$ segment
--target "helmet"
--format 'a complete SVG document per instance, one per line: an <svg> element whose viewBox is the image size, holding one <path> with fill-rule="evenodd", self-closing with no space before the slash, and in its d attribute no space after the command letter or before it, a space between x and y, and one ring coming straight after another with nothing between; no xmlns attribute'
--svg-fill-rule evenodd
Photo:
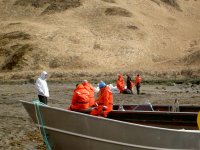
<svg viewBox="0 0 200 150"><path fill-rule="evenodd" d="M44 80L45 80L47 76L47 72L45 71L44 71L40 74L40 78Z"/></svg>
<svg viewBox="0 0 200 150"><path fill-rule="evenodd" d="M102 80L99 84L99 87L100 89L106 86L106 85Z"/></svg>

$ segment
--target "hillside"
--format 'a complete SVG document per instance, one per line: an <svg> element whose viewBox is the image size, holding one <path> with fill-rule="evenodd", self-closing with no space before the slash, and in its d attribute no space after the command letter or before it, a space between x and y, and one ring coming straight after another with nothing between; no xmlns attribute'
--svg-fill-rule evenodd
<svg viewBox="0 0 200 150"><path fill-rule="evenodd" d="M65 78L83 76L100 76L103 74L109 76L119 73L128 73L133 74L140 71L143 75L147 74L160 76L165 75L181 76L200 77L200 71L200 1L196 0L0 0L0 7L0 80L28 78L35 78L41 70L46 70L52 74L51 78Z"/></svg>

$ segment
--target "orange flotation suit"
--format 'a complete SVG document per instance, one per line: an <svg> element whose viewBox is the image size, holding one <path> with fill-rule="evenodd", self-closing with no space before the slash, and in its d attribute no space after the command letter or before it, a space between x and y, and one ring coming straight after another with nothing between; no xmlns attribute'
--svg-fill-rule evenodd
<svg viewBox="0 0 200 150"><path fill-rule="evenodd" d="M118 79L116 84L118 89L119 89L120 93L122 93L123 92L125 88L124 89L125 84L124 79L122 75L120 75L119 74Z"/></svg>
<svg viewBox="0 0 200 150"><path fill-rule="evenodd" d="M67 109L72 110L76 110L74 111L79 110L88 109L89 107L89 94L88 90L86 90L82 84L79 84L75 90L74 91L72 98L71 104L69 108Z"/></svg>
<svg viewBox="0 0 200 150"><path fill-rule="evenodd" d="M113 95L109 87L108 86L104 86L106 87L101 88L99 92L98 98L96 102L97 103L97 107L96 107L92 110L91 114L97 116L107 117L108 113L113 110Z"/></svg>
<svg viewBox="0 0 200 150"><path fill-rule="evenodd" d="M137 75L135 79L135 84L137 85L141 83L142 81L142 80L141 76Z"/></svg>
<svg viewBox="0 0 200 150"><path fill-rule="evenodd" d="M94 88L90 83L86 82L84 82L83 85L85 89L89 92L89 104L90 108L92 105L93 107L95 102L94 93L95 89Z"/></svg>

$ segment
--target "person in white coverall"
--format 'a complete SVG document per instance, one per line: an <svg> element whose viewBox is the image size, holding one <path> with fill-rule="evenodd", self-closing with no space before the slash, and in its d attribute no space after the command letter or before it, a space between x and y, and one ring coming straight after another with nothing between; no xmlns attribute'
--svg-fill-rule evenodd
<svg viewBox="0 0 200 150"><path fill-rule="evenodd" d="M49 96L49 91L48 86L46 81L47 77L47 73L48 72L44 71L40 74L40 76L36 81L36 89L39 100L41 102L45 104L47 104L47 99Z"/></svg>

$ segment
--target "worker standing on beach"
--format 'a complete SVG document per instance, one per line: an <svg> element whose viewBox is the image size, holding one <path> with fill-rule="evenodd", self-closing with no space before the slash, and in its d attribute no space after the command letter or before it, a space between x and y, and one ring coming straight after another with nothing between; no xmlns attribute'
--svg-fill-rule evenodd
<svg viewBox="0 0 200 150"><path fill-rule="evenodd" d="M108 113L113 110L113 95L109 87L110 86L107 86L102 80L99 84L99 86L100 90L98 94L98 98L96 102L96 107L92 110L93 111L89 114L97 116L107 117Z"/></svg>
<svg viewBox="0 0 200 150"><path fill-rule="evenodd" d="M47 77L47 75L48 75L46 71L43 71L40 75L40 76L36 81L35 85L38 97L40 102L43 102L41 103L47 104L47 99L49 96L49 91L48 86L46 81Z"/></svg>
<svg viewBox="0 0 200 150"><path fill-rule="evenodd" d="M125 87L124 78L120 73L118 76L118 79L116 83L118 90L119 88L120 93L121 93L125 90L124 85Z"/></svg>
<svg viewBox="0 0 200 150"><path fill-rule="evenodd" d="M137 76L135 78L135 84L137 92L137 96L138 95L140 94L140 90L142 79L142 78L138 73Z"/></svg>

